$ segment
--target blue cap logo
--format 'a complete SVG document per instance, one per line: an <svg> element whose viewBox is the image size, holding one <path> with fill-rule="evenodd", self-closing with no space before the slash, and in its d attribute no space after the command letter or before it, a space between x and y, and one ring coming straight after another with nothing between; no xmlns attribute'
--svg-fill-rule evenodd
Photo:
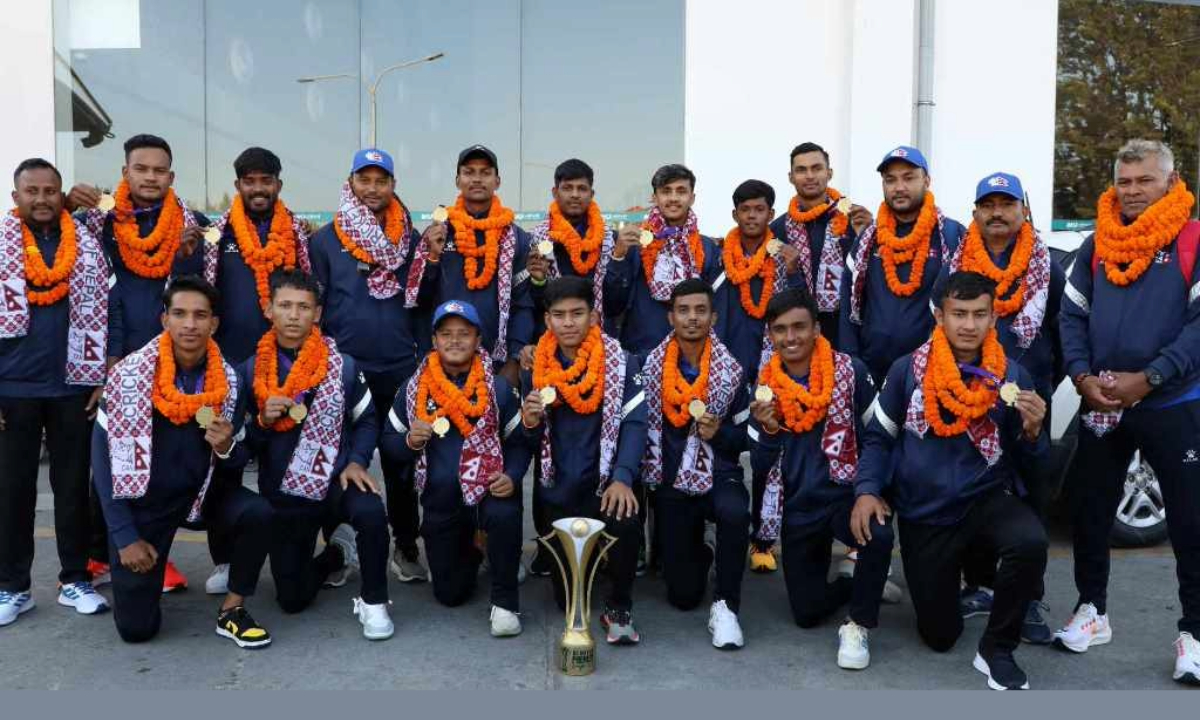
<svg viewBox="0 0 1200 720"><path fill-rule="evenodd" d="M987 183L989 187L997 188L998 187L1007 188L1010 184L1007 178L997 175L988 179Z"/></svg>
<svg viewBox="0 0 1200 720"><path fill-rule="evenodd" d="M899 158L908 158L908 152L903 148L896 148L891 152L890 157Z"/></svg>
<svg viewBox="0 0 1200 720"><path fill-rule="evenodd" d="M377 151L372 150L365 153L365 158L370 161L375 162L382 162L383 158L382 154Z"/></svg>
<svg viewBox="0 0 1200 720"><path fill-rule="evenodd" d="M458 313L464 312L463 306L457 302L451 302L446 304L444 307L445 312Z"/></svg>

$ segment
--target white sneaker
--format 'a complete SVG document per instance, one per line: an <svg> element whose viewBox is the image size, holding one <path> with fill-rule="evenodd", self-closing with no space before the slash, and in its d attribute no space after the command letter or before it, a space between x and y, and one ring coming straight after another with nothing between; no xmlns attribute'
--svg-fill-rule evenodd
<svg viewBox="0 0 1200 720"><path fill-rule="evenodd" d="M228 563L216 565L205 583L205 592L209 595L224 595L228 593L229 571L230 567Z"/></svg>
<svg viewBox="0 0 1200 720"><path fill-rule="evenodd" d="M867 668L870 662L869 643L869 630L857 624L849 619L839 630L839 647L837 657L837 663L840 668L854 670L859 670Z"/></svg>
<svg viewBox="0 0 1200 720"><path fill-rule="evenodd" d="M329 574L323 583L323 587L330 588L338 588L344 586L347 582L351 572L359 567L359 559L356 542L356 532L348 524L340 524L329 539L329 544L336 546L341 550L344 560L344 565L340 568Z"/></svg>
<svg viewBox="0 0 1200 720"><path fill-rule="evenodd" d="M90 582L67 583L61 586L57 604L74 608L79 614L90 615L99 613L109 609L109 605L106 599L94 590Z"/></svg>
<svg viewBox="0 0 1200 720"><path fill-rule="evenodd" d="M490 612L491 635L494 637L506 637L519 635L522 630L520 619L517 614L500 607L493 605Z"/></svg>
<svg viewBox="0 0 1200 720"><path fill-rule="evenodd" d="M712 603L707 627L712 635L712 645L719 649L737 649L744 646L744 639L742 630L736 614L731 611L723 599Z"/></svg>
<svg viewBox="0 0 1200 720"><path fill-rule="evenodd" d="M13 593L6 591L0 591L0 626L6 626L16 621L19 615L33 609L36 605L30 592Z"/></svg>
<svg viewBox="0 0 1200 720"><path fill-rule="evenodd" d="M1175 649L1177 654L1173 679L1179 682L1195 685L1200 685L1200 644L1191 633L1181 632L1175 643Z"/></svg>
<svg viewBox="0 0 1200 720"><path fill-rule="evenodd" d="M1107 615L1099 615L1096 608L1092 603L1084 603L1076 611L1066 626L1055 632L1054 637L1055 644L1077 653L1084 653L1092 646L1105 644L1110 642L1112 638L1112 632Z"/></svg>
<svg viewBox="0 0 1200 720"><path fill-rule="evenodd" d="M388 609L390 603L370 604L365 603L360 597L355 597L353 603L353 612L357 617L363 628L363 636L369 640L385 640L391 638L394 633L394 625L390 617Z"/></svg>

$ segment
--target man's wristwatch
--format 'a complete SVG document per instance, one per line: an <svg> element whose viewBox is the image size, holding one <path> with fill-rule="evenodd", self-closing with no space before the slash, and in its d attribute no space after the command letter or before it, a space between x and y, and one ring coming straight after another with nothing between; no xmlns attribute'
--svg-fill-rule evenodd
<svg viewBox="0 0 1200 720"><path fill-rule="evenodd" d="M1153 368L1147 368L1143 372L1149 384L1153 388L1158 388L1162 386L1165 380L1162 374L1157 370Z"/></svg>

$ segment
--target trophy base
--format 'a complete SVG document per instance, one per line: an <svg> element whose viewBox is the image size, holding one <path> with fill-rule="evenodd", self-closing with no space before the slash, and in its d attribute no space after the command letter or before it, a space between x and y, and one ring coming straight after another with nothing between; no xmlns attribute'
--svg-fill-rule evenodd
<svg viewBox="0 0 1200 720"><path fill-rule="evenodd" d="M570 676L584 676L592 674L595 670L595 643L588 631L568 630L563 633L559 644L560 654L560 671L564 674Z"/></svg>

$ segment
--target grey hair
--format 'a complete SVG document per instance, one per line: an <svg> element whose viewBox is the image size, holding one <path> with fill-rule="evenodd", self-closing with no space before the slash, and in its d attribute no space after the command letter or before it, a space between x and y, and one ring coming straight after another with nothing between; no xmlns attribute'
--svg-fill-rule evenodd
<svg viewBox="0 0 1200 720"><path fill-rule="evenodd" d="M1117 170L1121 164L1140 162L1152 155L1157 156L1159 168L1164 174L1171 174L1175 168L1174 155L1170 148L1164 143L1156 140L1133 139L1128 141L1118 150L1114 166L1114 183L1116 179Z"/></svg>

